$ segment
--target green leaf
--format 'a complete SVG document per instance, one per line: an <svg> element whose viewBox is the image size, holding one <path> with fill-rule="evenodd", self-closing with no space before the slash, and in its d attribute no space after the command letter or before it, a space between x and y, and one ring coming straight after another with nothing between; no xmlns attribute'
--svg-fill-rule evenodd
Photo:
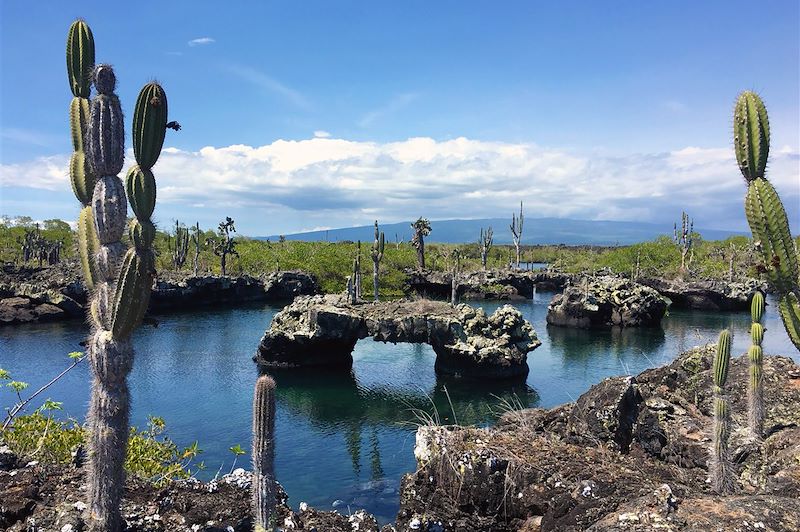
<svg viewBox="0 0 800 532"><path fill-rule="evenodd" d="M7 380L11 380L11 376L9 372L6 370L2 368L0 368L0 379Z"/></svg>
<svg viewBox="0 0 800 532"><path fill-rule="evenodd" d="M83 352L74 351L74 352L69 353L68 356L70 359L77 360L83 358L84 354Z"/></svg>
<svg viewBox="0 0 800 532"><path fill-rule="evenodd" d="M20 381L12 381L7 384L7 386L11 388L18 393L26 389L29 385L28 383Z"/></svg>
<svg viewBox="0 0 800 532"><path fill-rule="evenodd" d="M237 456L241 455L246 454L246 450L245 452L238 443L234 446L229 448L229 449L233 454Z"/></svg>

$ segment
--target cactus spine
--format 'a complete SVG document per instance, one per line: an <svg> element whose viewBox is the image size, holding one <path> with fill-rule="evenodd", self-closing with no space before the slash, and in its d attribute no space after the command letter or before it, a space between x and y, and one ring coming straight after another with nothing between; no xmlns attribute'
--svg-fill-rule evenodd
<svg viewBox="0 0 800 532"><path fill-rule="evenodd" d="M778 194L765 176L769 147L770 132L766 108L758 95L750 91L739 94L734 113L734 146L738 164L747 184L745 211L756 245L760 249L763 262L761 266L778 296L778 307L786 330L794 345L800 350L800 269L797 250L791 235L787 216Z"/></svg>
<svg viewBox="0 0 800 532"><path fill-rule="evenodd" d="M730 429L730 414L724 388L726 383L730 359L731 333L726 329L720 332L713 364L713 413L714 417L710 468L713 487L716 492L722 494L729 493L733 488L732 473L732 467L728 447L728 440Z"/></svg>
<svg viewBox="0 0 800 532"><path fill-rule="evenodd" d="M493 243L493 231L490 225L485 232L481 227L480 238L478 242L480 250L481 263L483 271L487 269L488 255L489 251Z"/></svg>
<svg viewBox="0 0 800 532"><path fill-rule="evenodd" d="M761 323L765 306L764 296L760 291L756 291L751 301L751 315L752 321L751 330L752 344L748 352L748 356L750 363L750 373L748 393L748 415L749 427L751 435L760 439L763 434L764 408L763 403L763 370L762 366L763 352L761 345L764 333L764 329Z"/></svg>
<svg viewBox="0 0 800 532"><path fill-rule="evenodd" d="M375 228L375 238L373 243L371 255L373 262L373 277L374 299L375 303L379 301L379 270L380 262L383 257L385 246L385 236L383 232L379 232L379 227L376 219L374 226Z"/></svg>
<svg viewBox="0 0 800 532"><path fill-rule="evenodd" d="M95 59L95 47L91 30L84 20L77 20L69 27L66 49L66 58L68 78L73 96L70 105L70 126L73 151L70 162L70 179L73 191L83 207L79 217L77 231L79 256L86 285L91 290L99 276L92 259L99 246L93 225L90 205L95 184L96 178L88 162L84 148L84 141L86 137L89 117L89 99Z"/></svg>
<svg viewBox="0 0 800 532"><path fill-rule="evenodd" d="M256 532L265 532L272 529L275 518L275 501L274 446L275 402L275 382L269 375L262 375L257 379L254 392L253 415L253 439L252 456L254 477L252 485L252 494Z"/></svg>

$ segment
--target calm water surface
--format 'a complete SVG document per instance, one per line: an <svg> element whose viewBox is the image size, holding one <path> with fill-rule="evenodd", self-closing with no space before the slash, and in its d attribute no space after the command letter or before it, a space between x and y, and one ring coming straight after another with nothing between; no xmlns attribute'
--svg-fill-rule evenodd
<svg viewBox="0 0 800 532"><path fill-rule="evenodd" d="M356 345L353 370L350 374L281 372L277 374L276 471L295 508L302 500L322 509L336 507L341 511L362 506L385 521L393 520L398 507L399 477L415 468L413 453L415 425L421 415L439 416L442 423L489 424L495 419L504 401L547 407L571 401L606 376L637 373L670 361L682 350L714 340L722 327L734 328L734 353L744 353L749 345L749 313L725 313L672 311L659 329L631 329L601 332L546 327L546 308L552 294L538 293L535 300L516 304L538 333L543 345L529 355L530 374L526 382L515 385L450 381L437 378L433 371L435 355L429 345L383 344L365 338ZM131 422L144 427L148 414L165 418L168 435L181 446L198 440L207 468L199 478L211 478L221 466L226 473L232 465L231 446L249 447L252 389L257 372L251 358L260 339L279 307L260 306L216 311L211 310L159 317L159 328L142 328L135 333L136 358L130 381L132 396ZM77 350L86 333L77 322L62 324L39 324L0 328L0 365L35 389L67 365L66 353ZM88 367L84 362L48 391L47 396L64 403L64 414L84 419L89 393ZM765 353L797 356L772 306L766 308ZM9 390L0 390L0 408L14 402ZM490 313L502 303L480 303ZM249 467L245 456L239 463Z"/></svg>

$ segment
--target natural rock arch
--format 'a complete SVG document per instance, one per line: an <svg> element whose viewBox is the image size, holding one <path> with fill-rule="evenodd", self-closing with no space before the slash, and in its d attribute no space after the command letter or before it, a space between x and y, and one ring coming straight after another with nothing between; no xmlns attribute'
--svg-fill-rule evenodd
<svg viewBox="0 0 800 532"><path fill-rule="evenodd" d="M541 344L535 332L519 311L510 306L501 307L488 317L482 309L476 309L464 304L453 307L446 303L428 300L349 304L341 296L322 296L299 297L275 316L270 327L261 340L255 360L264 367L352 367L352 350L359 339L370 337L383 342L429 343L437 354L435 366L436 374L462 377L497 378L525 377L528 373L527 354Z"/></svg>

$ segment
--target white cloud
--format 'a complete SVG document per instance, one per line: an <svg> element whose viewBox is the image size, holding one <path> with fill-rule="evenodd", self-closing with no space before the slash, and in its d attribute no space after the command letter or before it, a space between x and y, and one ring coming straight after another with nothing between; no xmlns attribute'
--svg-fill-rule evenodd
<svg viewBox="0 0 800 532"><path fill-rule="evenodd" d="M328 138L332 136L329 132L322 130L317 130L313 132L313 136L316 138Z"/></svg>
<svg viewBox="0 0 800 532"><path fill-rule="evenodd" d="M192 47L197 46L211 44L215 42L215 39L208 37L201 37L190 40L187 44Z"/></svg>
<svg viewBox="0 0 800 532"><path fill-rule="evenodd" d="M534 144L493 142L463 138L441 141L423 137L388 143L362 142L331 138L318 138L296 141L279 140L264 146L205 147L196 152L165 148L154 170L158 184L158 206L160 213L180 211L194 217L202 204L204 212L263 220L264 224L283 223L279 232L256 226L245 233L294 232L302 228L356 225L378 218L387 222L409 219L423 214L433 219L494 217L507 215L523 199L527 217L560 217L670 222L686 209L700 227L745 228L742 204L745 188L730 148L686 148L672 152L614 157L542 147ZM5 186L68 191L67 156L52 156L25 163L0 166L0 182ZM792 215L800 201L797 170L800 152L784 148L771 155L769 176Z"/></svg>

